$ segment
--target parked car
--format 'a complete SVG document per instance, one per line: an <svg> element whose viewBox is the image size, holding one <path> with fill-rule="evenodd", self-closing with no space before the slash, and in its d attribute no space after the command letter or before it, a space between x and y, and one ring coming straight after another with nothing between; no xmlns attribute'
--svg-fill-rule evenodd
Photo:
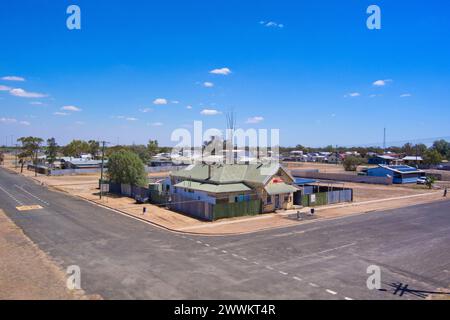
<svg viewBox="0 0 450 320"><path fill-rule="evenodd" d="M426 177L422 177L417 180L417 184L425 185L428 181L428 178Z"/></svg>

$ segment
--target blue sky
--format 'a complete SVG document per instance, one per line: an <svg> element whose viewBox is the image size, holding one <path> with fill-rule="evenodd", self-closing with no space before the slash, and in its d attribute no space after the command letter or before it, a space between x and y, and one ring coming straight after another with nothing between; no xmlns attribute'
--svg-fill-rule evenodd
<svg viewBox="0 0 450 320"><path fill-rule="evenodd" d="M45 138L54 136L61 145L73 139L104 139L113 143L144 143L149 139L158 139L163 145L171 145L170 134L175 128L190 127L195 119L203 121L205 127L225 128L224 112L232 108L236 111L238 128L279 128L281 143L285 145L359 145L382 141L383 126L388 127L388 141L433 137L449 136L450 104L450 4L445 0L411 1L352 0L340 1L202 1L155 1L19 0L3 2L0 12L0 26L2 33L0 56L0 144L4 144L6 136L36 135ZM378 4L382 11L382 30L368 30L366 26L366 9L371 4ZM68 30L66 26L66 7L76 3L81 9L81 30ZM211 74L211 70L229 68L230 74ZM217 110L217 115L203 115L202 110Z"/></svg>

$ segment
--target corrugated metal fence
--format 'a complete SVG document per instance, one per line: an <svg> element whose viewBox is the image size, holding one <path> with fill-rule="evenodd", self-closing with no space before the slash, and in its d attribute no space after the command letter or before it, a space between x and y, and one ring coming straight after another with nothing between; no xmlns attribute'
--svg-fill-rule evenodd
<svg viewBox="0 0 450 320"><path fill-rule="evenodd" d="M339 181L360 183L377 184L390 185L393 183L392 178L383 177L365 176L359 176L350 174L340 173L330 173L310 172L291 170L291 174L295 177L302 178Z"/></svg>
<svg viewBox="0 0 450 320"><path fill-rule="evenodd" d="M312 194L303 194L302 199L302 206L307 207L311 207L324 205L340 203L345 202L353 202L353 189L345 189L343 190L335 191L323 192Z"/></svg>

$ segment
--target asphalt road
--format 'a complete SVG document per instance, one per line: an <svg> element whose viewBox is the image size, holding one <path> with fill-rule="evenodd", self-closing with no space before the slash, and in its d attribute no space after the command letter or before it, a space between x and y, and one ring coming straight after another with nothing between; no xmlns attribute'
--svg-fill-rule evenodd
<svg viewBox="0 0 450 320"><path fill-rule="evenodd" d="M441 202L382 212L359 215L335 220L319 221L298 226L238 236L216 237L195 236L171 233L134 219L58 192L52 192L28 179L0 168L0 208L43 250L64 268L70 265L78 265L81 269L81 286L89 294L99 294L106 299L423 299L438 288L448 288L450 284L450 201ZM366 285L367 269L371 265L380 266L382 289L369 290ZM22 205L40 205L43 209L30 211L19 211L15 208Z"/></svg>

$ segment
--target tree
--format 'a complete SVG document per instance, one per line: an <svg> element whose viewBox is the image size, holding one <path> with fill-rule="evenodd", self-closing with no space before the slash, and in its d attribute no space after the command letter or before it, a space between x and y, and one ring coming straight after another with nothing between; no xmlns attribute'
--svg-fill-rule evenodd
<svg viewBox="0 0 450 320"><path fill-rule="evenodd" d="M424 154L424 163L430 165L434 165L439 164L441 163L443 158L442 157L440 153L435 149L428 149Z"/></svg>
<svg viewBox="0 0 450 320"><path fill-rule="evenodd" d="M23 172L23 168L25 161L29 159L33 161L34 165L37 165L37 159L39 150L41 145L43 141L43 139L36 137L28 136L30 137L22 137L17 140L17 141L21 142L22 146L22 151L18 156L21 162L21 173Z"/></svg>
<svg viewBox="0 0 450 320"><path fill-rule="evenodd" d="M94 159L97 159L99 155L100 151L100 143L97 141L93 140L89 140L88 143L89 146L88 151L89 149L88 153L90 153Z"/></svg>
<svg viewBox="0 0 450 320"><path fill-rule="evenodd" d="M56 161L58 150L58 146L55 140L55 138L51 138L47 140L47 146L45 150L45 152L47 159L48 163L51 165Z"/></svg>
<svg viewBox="0 0 450 320"><path fill-rule="evenodd" d="M146 174L142 160L134 153L130 151L126 150L120 150L110 155L108 162L108 170L107 175L111 182L118 183L130 184L132 185L143 186L147 184Z"/></svg>
<svg viewBox="0 0 450 320"><path fill-rule="evenodd" d="M144 164L146 164L149 162L150 158L149 152L146 146L144 145L132 145L128 147L127 148L127 149L137 154Z"/></svg>
<svg viewBox="0 0 450 320"><path fill-rule="evenodd" d="M436 150L442 157L442 158L446 158L450 157L450 143L445 140L441 139L442 140L435 141L433 144L432 149Z"/></svg>
<svg viewBox="0 0 450 320"><path fill-rule="evenodd" d="M2 165L4 161L4 156L3 152L0 151L0 165Z"/></svg>
<svg viewBox="0 0 450 320"><path fill-rule="evenodd" d="M77 157L81 157L82 154L91 152L90 151L90 146L86 141L78 140L74 140L64 147L62 151L65 156Z"/></svg>
<svg viewBox="0 0 450 320"><path fill-rule="evenodd" d="M427 187L430 189L432 189L434 184L436 180L436 178L431 176L432 177L427 177L426 182Z"/></svg>
<svg viewBox="0 0 450 320"><path fill-rule="evenodd" d="M364 161L362 158L353 156L348 156L344 159L343 164L345 171L356 171L358 166L364 163Z"/></svg>
<svg viewBox="0 0 450 320"><path fill-rule="evenodd" d="M147 149L150 157L152 157L158 153L159 149L158 145L158 141L156 140L149 140L148 144L147 145Z"/></svg>
<svg viewBox="0 0 450 320"><path fill-rule="evenodd" d="M406 143L402 148L402 152L406 154L407 155L411 155L415 154L415 151L413 145L410 143Z"/></svg>
<svg viewBox="0 0 450 320"><path fill-rule="evenodd" d="M419 156L423 156L428 149L426 145L422 143L423 144L416 144L414 147L415 151L414 149L414 155L415 155L417 151L417 155Z"/></svg>

